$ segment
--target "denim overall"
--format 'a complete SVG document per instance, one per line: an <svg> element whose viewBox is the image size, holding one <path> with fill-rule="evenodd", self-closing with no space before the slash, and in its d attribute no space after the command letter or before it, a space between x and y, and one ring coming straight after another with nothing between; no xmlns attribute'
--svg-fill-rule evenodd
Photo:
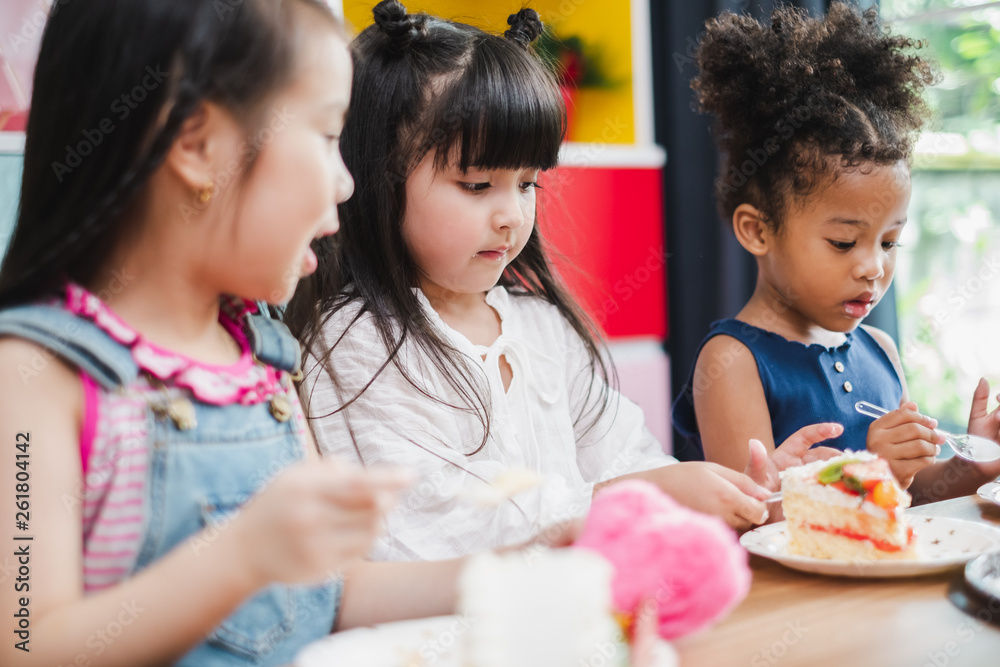
<svg viewBox="0 0 1000 667"><path fill-rule="evenodd" d="M194 420L181 429L162 404L147 407L151 451L144 501L145 522L139 555L130 577L207 527L207 531L184 548L199 549L223 531L242 505L283 468L303 457L302 444L294 419L278 420L267 401L252 405L211 405L192 399ZM271 585L252 596L203 641L176 663L185 667L200 667L290 664L301 647L330 633L340 601L341 579L318 586ZM28 305L0 312L0 335L12 335L38 343L86 373L107 391L127 389L141 373L128 348L116 342L96 325L56 305ZM299 366L299 346L283 324L264 316L248 316L247 335L256 360L292 373ZM190 599L189 605L199 605L199 599Z"/></svg>

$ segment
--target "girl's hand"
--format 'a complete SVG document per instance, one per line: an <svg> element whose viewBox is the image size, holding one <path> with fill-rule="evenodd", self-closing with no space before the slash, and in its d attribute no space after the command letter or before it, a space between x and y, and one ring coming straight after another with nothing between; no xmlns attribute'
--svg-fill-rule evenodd
<svg viewBox="0 0 1000 667"><path fill-rule="evenodd" d="M916 403L904 400L899 408L875 420L869 428L867 439L867 449L887 460L893 473L903 488L909 488L916 473L934 463L941 444L945 442L944 436L934 430L938 424L937 420L920 414Z"/></svg>
<svg viewBox="0 0 1000 667"><path fill-rule="evenodd" d="M981 378L974 392L968 425L967 433L986 437L1000 443L1000 406L992 412L987 411L990 387L985 378ZM997 461L970 463L980 474L984 479L995 479L1000 473L1000 460Z"/></svg>
<svg viewBox="0 0 1000 667"><path fill-rule="evenodd" d="M755 483L750 477L714 463L706 462L681 462L646 472L625 476L645 479L654 483L680 503L698 511L720 517L735 530L744 530L765 522L768 516L763 500L768 497L769 492Z"/></svg>
<svg viewBox="0 0 1000 667"><path fill-rule="evenodd" d="M767 450L761 441L754 439L749 440L750 460L745 473L758 484L772 491L777 491L780 487L779 473L785 469L802 465L818 460L824 460L840 455L841 451L828 447L812 448L814 444L837 437L843 433L843 425L836 423L820 423L805 426L794 433L768 455Z"/></svg>
<svg viewBox="0 0 1000 667"><path fill-rule="evenodd" d="M398 470L362 469L349 467L335 460L297 463L281 473L262 491L248 502L230 527L241 553L246 555L250 577L262 586L272 582L293 583L319 583L347 562L365 555L376 537L384 514L394 502L394 494L409 483L409 478Z"/></svg>
<svg viewBox="0 0 1000 667"><path fill-rule="evenodd" d="M989 384L985 378L981 378L974 392L968 425L967 433L986 437L1000 443L1000 406L992 412L987 411L990 388Z"/></svg>

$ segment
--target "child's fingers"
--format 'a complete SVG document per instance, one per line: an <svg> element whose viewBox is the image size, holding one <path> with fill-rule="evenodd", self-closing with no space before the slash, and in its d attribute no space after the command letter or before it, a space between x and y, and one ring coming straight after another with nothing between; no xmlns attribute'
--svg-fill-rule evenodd
<svg viewBox="0 0 1000 667"><path fill-rule="evenodd" d="M733 507L733 513L740 523L735 527L740 527L763 524L768 519L768 512L763 502L755 499L743 493L735 493L732 501Z"/></svg>
<svg viewBox="0 0 1000 667"><path fill-rule="evenodd" d="M318 485L318 489L323 499L344 508L357 509L363 509L374 506L381 506L384 500L382 496L385 492L362 471L339 471L341 473L324 480Z"/></svg>
<svg viewBox="0 0 1000 667"><path fill-rule="evenodd" d="M984 416L988 414L989 384L985 378L980 379L974 391L970 412L970 421Z"/></svg>
<svg viewBox="0 0 1000 667"><path fill-rule="evenodd" d="M843 426L835 422L827 422L808 425L798 430L787 438L780 446L783 451L797 457L802 455L814 445L825 440L837 437L843 433Z"/></svg>
<svg viewBox="0 0 1000 667"><path fill-rule="evenodd" d="M722 485L717 496L720 505L709 512L725 519L729 526L737 530L742 530L767 522L768 512L762 499L758 499L748 494L742 489L727 480L720 480ZM744 486L750 486L762 489L746 477L748 484L744 482ZM738 473L734 474L745 477Z"/></svg>
<svg viewBox="0 0 1000 667"><path fill-rule="evenodd" d="M938 425L937 419L920 414L919 412L908 407L902 407L879 418L873 423L884 429L891 429L899 427L905 424L917 424L922 425L928 429L935 429Z"/></svg>
<svg viewBox="0 0 1000 667"><path fill-rule="evenodd" d="M418 477L411 470L393 466L379 466L369 468L366 474L370 485L375 489L378 508L383 512L387 512L397 503L397 493L413 485Z"/></svg>
<svg viewBox="0 0 1000 667"><path fill-rule="evenodd" d="M984 427L988 434L992 434L994 433L994 429L1000 424L1000 406L998 406L986 414L987 424L992 424L992 426L988 425ZM970 416L969 425L971 429L975 416L971 413ZM994 437L991 435L987 436L990 437Z"/></svg>
<svg viewBox="0 0 1000 667"><path fill-rule="evenodd" d="M377 533L380 525L381 513L375 506L347 511L329 512L321 524L329 531L328 538L335 539L337 534L345 535L349 532L364 537L369 535L373 538Z"/></svg>
<svg viewBox="0 0 1000 667"><path fill-rule="evenodd" d="M749 439L749 445L750 461L744 473L755 481L763 482L766 478L768 459L768 454L766 448L760 440L754 439Z"/></svg>
<svg viewBox="0 0 1000 667"><path fill-rule="evenodd" d="M892 459L900 461L909 461L926 458L932 462L936 455L938 445L925 439L913 439L911 440L893 444L889 453Z"/></svg>
<svg viewBox="0 0 1000 667"><path fill-rule="evenodd" d="M758 484L747 475L734 471L721 465L713 464L712 469L721 477L739 490L741 494L754 498L762 500L770 496L771 491Z"/></svg>
<svg viewBox="0 0 1000 667"><path fill-rule="evenodd" d="M712 494L717 497L716 507L705 510L710 513L724 518L731 527L738 530L762 523L767 520L767 509L762 501L770 495L769 491L759 485L746 475L713 463L706 464L713 473L721 478L716 485L717 492Z"/></svg>
<svg viewBox="0 0 1000 667"><path fill-rule="evenodd" d="M394 492L402 490L414 484L418 476L409 469L396 466L374 466L367 469L366 473L369 481L373 486L385 491Z"/></svg>
<svg viewBox="0 0 1000 667"><path fill-rule="evenodd" d="M395 493L412 484L415 475L405 469L389 466L364 469L331 460L325 460L315 465L313 472L318 478L318 487L324 498L346 507L363 507L374 504L383 507L391 506Z"/></svg>
<svg viewBox="0 0 1000 667"><path fill-rule="evenodd" d="M901 425L889 430L887 434L890 441L898 444L913 441L925 441L931 445L938 444L943 444L945 441L945 436L932 428L928 428L924 423L914 422L910 422Z"/></svg>

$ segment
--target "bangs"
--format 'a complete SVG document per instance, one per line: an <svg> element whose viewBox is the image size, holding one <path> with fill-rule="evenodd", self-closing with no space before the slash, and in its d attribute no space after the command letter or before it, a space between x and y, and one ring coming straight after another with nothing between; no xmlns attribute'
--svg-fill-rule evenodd
<svg viewBox="0 0 1000 667"><path fill-rule="evenodd" d="M470 62L457 77L445 80L438 94L434 96L422 127L423 144L417 159L433 150L435 168L442 169L459 160L457 165L463 172L472 167L488 170L501 169L530 169L548 170L556 165L565 129L566 113L562 96L553 77L535 61L532 52L509 40L485 39L478 41L469 56Z"/></svg>

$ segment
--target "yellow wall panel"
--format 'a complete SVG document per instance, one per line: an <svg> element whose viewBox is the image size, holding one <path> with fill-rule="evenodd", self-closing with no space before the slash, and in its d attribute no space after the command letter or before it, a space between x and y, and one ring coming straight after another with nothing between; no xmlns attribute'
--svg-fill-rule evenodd
<svg viewBox="0 0 1000 667"><path fill-rule="evenodd" d="M481 1L467 0L412 0L402 2L412 12L420 11L471 24L497 34L506 29L506 17L525 6L536 8L544 22L562 37L575 35L599 49L610 78L620 83L611 89L583 89L578 95L571 140L576 141L632 144L635 139L632 80L631 21L629 0L500 0ZM345 17L358 31L372 23L371 8L378 3L373 0L344 0Z"/></svg>

